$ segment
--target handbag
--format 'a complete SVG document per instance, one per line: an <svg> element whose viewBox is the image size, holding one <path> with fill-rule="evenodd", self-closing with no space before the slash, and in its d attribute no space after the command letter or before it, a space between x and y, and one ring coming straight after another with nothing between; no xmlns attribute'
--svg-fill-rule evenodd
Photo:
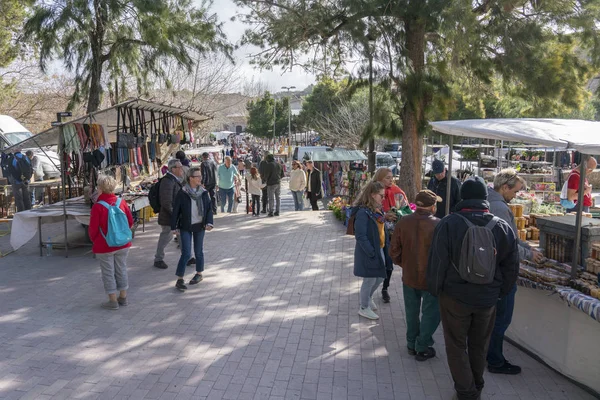
<svg viewBox="0 0 600 400"><path fill-rule="evenodd" d="M355 218L355 214L352 214L348 220L346 234L349 235L353 235L355 234L354 229Z"/></svg>

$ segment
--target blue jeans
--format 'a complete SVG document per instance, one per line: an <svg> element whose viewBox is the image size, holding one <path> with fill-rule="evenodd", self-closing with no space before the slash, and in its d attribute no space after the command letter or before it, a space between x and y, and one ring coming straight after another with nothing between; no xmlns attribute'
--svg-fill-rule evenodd
<svg viewBox="0 0 600 400"><path fill-rule="evenodd" d="M303 211L304 206L304 202L303 197L304 191L292 191L292 193L294 201L295 211Z"/></svg>
<svg viewBox="0 0 600 400"><path fill-rule="evenodd" d="M496 316L493 330L490 341L487 357L488 366L499 367L503 366L506 361L503 355L503 347L504 335L512 320L515 301L515 297L517 289L517 285L514 286L508 295L498 300L496 308Z"/></svg>
<svg viewBox="0 0 600 400"><path fill-rule="evenodd" d="M194 250L196 261L196 272L200 273L204 271L204 264L203 243L205 234L205 230L197 232L192 232L181 230L180 233L180 237L181 255L177 266L176 275L182 278L185 274L186 266L191 257L192 238L194 243Z"/></svg>
<svg viewBox="0 0 600 400"><path fill-rule="evenodd" d="M219 188L220 200L221 210L222 214L224 211L226 199L228 202L228 208L227 212L230 213L232 212L233 202L234 190L233 188L227 189Z"/></svg>

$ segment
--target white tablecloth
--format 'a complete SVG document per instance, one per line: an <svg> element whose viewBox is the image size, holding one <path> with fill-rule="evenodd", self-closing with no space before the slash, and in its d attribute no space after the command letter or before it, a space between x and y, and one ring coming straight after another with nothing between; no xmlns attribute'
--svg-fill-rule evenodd
<svg viewBox="0 0 600 400"><path fill-rule="evenodd" d="M59 202L54 204L16 213L13 218L10 242L15 251L31 240L38 232L38 218L42 218L42 223L55 222L59 222L63 220L63 203ZM85 204L83 196L66 200L66 211L68 216L73 217L80 223L84 225L89 225L91 208L89 204ZM131 209L139 211L150 204L147 196L138 196L127 201Z"/></svg>
<svg viewBox="0 0 600 400"><path fill-rule="evenodd" d="M42 223L55 222L63 221L63 202L59 202L54 204L16 213L13 218L10 242L14 250L16 250L31 240L38 232L38 218L42 218ZM66 200L66 209L67 215L73 217L79 222L85 225L89 225L91 207L84 202L83 196Z"/></svg>

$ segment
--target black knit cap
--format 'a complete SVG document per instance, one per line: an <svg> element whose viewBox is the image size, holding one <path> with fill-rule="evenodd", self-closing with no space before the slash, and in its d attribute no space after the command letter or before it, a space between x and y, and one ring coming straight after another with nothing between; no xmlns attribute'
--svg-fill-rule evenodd
<svg viewBox="0 0 600 400"><path fill-rule="evenodd" d="M487 186L484 180L481 177L475 176L466 180L462 185L460 193L463 200L469 200L473 199L480 200L487 200Z"/></svg>

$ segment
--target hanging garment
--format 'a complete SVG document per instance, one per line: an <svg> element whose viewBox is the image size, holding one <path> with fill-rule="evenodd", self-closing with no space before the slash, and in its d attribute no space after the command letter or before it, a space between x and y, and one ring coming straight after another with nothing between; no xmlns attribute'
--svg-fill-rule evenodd
<svg viewBox="0 0 600 400"><path fill-rule="evenodd" d="M79 150L81 145L74 124L67 124L62 127L62 129L64 142L63 151L67 153L71 153L71 152Z"/></svg>

